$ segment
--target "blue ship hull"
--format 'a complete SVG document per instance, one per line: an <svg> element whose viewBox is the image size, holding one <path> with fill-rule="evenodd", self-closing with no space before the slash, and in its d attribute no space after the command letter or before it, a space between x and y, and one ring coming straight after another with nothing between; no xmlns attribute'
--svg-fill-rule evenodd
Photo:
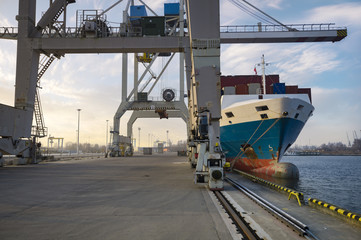
<svg viewBox="0 0 361 240"><path fill-rule="evenodd" d="M237 160L234 164L234 168L244 171L251 171L258 168L260 169L278 163L286 151L297 138L304 125L302 121L290 118L279 118L275 119L270 119L233 124L225 126L221 126L220 130L221 142L222 148L226 155L227 161Z"/></svg>

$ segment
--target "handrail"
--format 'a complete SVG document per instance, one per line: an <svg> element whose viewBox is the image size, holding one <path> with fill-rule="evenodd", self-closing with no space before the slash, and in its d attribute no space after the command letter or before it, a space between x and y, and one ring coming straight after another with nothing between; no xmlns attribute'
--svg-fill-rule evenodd
<svg viewBox="0 0 361 240"><path fill-rule="evenodd" d="M5 36L10 37L12 38L17 37L18 33L18 27L0 27L0 37L1 37Z"/></svg>
<svg viewBox="0 0 361 240"><path fill-rule="evenodd" d="M280 25L239 25L221 26L220 28L220 32L223 33L228 33L249 32L278 32L301 31L325 31L336 30L347 29L344 27L336 27L335 28L334 23L323 23L319 24L289 24L284 26Z"/></svg>

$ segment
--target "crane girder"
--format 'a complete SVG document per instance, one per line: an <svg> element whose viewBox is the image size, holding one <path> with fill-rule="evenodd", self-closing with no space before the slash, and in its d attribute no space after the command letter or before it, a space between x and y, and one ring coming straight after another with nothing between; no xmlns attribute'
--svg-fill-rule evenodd
<svg viewBox="0 0 361 240"><path fill-rule="evenodd" d="M271 31L267 32L221 32L221 44L254 43L281 43L304 42L333 42L340 41L347 36L347 29L338 29L336 30L323 30L301 31L289 31L275 32Z"/></svg>

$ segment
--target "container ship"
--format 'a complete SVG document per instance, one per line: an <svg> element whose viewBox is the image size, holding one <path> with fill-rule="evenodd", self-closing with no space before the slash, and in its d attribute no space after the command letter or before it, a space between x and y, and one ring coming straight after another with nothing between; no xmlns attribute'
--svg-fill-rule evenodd
<svg viewBox="0 0 361 240"><path fill-rule="evenodd" d="M313 114L314 108L312 105L311 92L311 88L300 88L297 86L289 86L279 82L279 75L271 75L265 76L265 68L264 57L262 57L262 75L221 76L221 84L223 93L222 98L222 118L220 122L220 136L222 149L226 156L227 161L231 163L231 168L252 173L258 175L281 178L298 178L299 174L297 167L290 163L280 162L281 158L287 150L296 140L308 119Z"/></svg>

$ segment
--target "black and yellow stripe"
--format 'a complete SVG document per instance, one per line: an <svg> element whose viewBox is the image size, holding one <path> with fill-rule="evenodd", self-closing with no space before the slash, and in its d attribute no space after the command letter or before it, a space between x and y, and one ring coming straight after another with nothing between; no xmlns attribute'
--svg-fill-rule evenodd
<svg viewBox="0 0 361 240"><path fill-rule="evenodd" d="M347 36L347 29L342 29L344 30L337 30L337 36L339 37L343 37L343 38Z"/></svg>
<svg viewBox="0 0 361 240"><path fill-rule="evenodd" d="M350 219L353 219L361 223L361 216L358 215L347 210L343 209L339 207L323 201L319 200L315 198L309 198L308 201L309 203L313 203L317 205L321 206L339 214L340 215L344 216Z"/></svg>
<svg viewBox="0 0 361 240"><path fill-rule="evenodd" d="M239 170L233 169L233 171L237 172L255 181L257 181L262 183L274 189L283 191L288 194L291 193L296 196L298 196L301 201L305 200L304 199L304 195L302 192L298 192L296 191L283 186L279 185L276 184L263 179L252 175Z"/></svg>

